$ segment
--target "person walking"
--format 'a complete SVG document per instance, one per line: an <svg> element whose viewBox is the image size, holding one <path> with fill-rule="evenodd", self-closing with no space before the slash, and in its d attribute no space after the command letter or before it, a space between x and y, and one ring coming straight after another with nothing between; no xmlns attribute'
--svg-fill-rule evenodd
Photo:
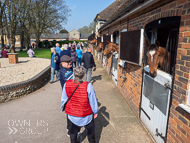
<svg viewBox="0 0 190 143"><path fill-rule="evenodd" d="M29 56L30 57L37 57L33 55L36 53L32 50L32 47L29 47L29 51L28 49L27 53Z"/></svg>
<svg viewBox="0 0 190 143"><path fill-rule="evenodd" d="M88 74L88 82L92 81L91 80L92 70L93 66L95 70L96 68L96 67L93 56L91 53L91 51L92 51L90 47L88 47L87 50L87 52L83 54L82 59L82 63L84 63L84 65L83 65L85 69L85 81L87 81L87 72Z"/></svg>
<svg viewBox="0 0 190 143"><path fill-rule="evenodd" d="M4 58L8 58L8 53L7 55L8 51L6 50L6 46L2 52L2 57Z"/></svg>
<svg viewBox="0 0 190 143"><path fill-rule="evenodd" d="M73 44L69 43L68 48L68 50L71 50L72 45Z"/></svg>
<svg viewBox="0 0 190 143"><path fill-rule="evenodd" d="M93 87L91 83L84 81L83 80L85 74L85 70L83 66L77 66L73 71L73 80L68 80L64 85L61 99L61 103L62 103L61 107L62 109L67 100L68 101L65 108L65 112L68 116L68 120L71 128L70 128L69 132L70 136L70 142L73 143L77 143L77 134L83 126L84 126L87 131L87 134L89 143L95 143L95 129L94 120L98 115L98 104L95 92ZM73 92L73 96L71 98L71 96Z"/></svg>
<svg viewBox="0 0 190 143"><path fill-rule="evenodd" d="M57 53L55 48L53 48L55 47L51 48L51 78L50 83L53 83L54 79L54 73L55 71L57 82L59 80L59 76L58 73L59 69L60 57L58 53Z"/></svg>
<svg viewBox="0 0 190 143"><path fill-rule="evenodd" d="M80 49L80 47L77 47L77 50L76 50L78 58L77 56L77 66L81 65L82 52Z"/></svg>
<svg viewBox="0 0 190 143"><path fill-rule="evenodd" d="M60 59L62 67L60 69L60 83L63 91L64 84L65 84L67 80L72 79L73 79L73 72L71 67L72 67L71 63L72 61L71 57L66 55L63 55ZM67 131L69 131L71 124L70 126L68 119L68 115L67 118ZM70 136L69 133L66 135Z"/></svg>
<svg viewBox="0 0 190 143"><path fill-rule="evenodd" d="M0 58L2 58L2 52L0 48Z"/></svg>
<svg viewBox="0 0 190 143"><path fill-rule="evenodd" d="M71 52L72 66L74 69L74 64L76 68L76 64L77 58L78 57L75 49L74 46L72 46L71 51L69 52Z"/></svg>
<svg viewBox="0 0 190 143"><path fill-rule="evenodd" d="M82 51L84 46L83 42L80 42L81 47Z"/></svg>
<svg viewBox="0 0 190 143"><path fill-rule="evenodd" d="M70 49L69 51L68 49L68 45L66 44L64 44L64 49L65 50L61 51L60 56L61 57L64 55L66 55L70 57L71 57Z"/></svg>
<svg viewBox="0 0 190 143"><path fill-rule="evenodd" d="M61 52L60 45L59 43L56 43L56 51L59 55L59 57Z"/></svg>

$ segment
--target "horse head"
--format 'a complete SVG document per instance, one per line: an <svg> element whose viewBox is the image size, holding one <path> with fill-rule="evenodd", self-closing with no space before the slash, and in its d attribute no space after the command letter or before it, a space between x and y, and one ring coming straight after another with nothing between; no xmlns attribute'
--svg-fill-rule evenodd
<svg viewBox="0 0 190 143"><path fill-rule="evenodd" d="M155 77L157 76L157 69L160 62L159 55L160 55L159 46L159 42L156 40L155 44L150 44L148 40L147 39L145 44L148 49L148 50L146 54L148 58L147 61L150 69L149 74L150 76L154 78Z"/></svg>
<svg viewBox="0 0 190 143"><path fill-rule="evenodd" d="M89 42L92 44L97 43L97 39L94 38L94 39Z"/></svg>
<svg viewBox="0 0 190 143"><path fill-rule="evenodd" d="M108 43L105 48L104 53L104 55L107 55L112 52L115 51L118 53L119 53L119 45L118 44L107 41Z"/></svg>
<svg viewBox="0 0 190 143"><path fill-rule="evenodd" d="M97 48L96 49L98 52L102 50L103 46L103 43L101 42L99 42Z"/></svg>

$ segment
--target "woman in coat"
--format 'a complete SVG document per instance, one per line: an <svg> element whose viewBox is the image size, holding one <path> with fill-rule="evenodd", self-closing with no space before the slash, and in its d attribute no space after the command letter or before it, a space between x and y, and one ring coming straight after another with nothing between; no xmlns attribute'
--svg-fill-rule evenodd
<svg viewBox="0 0 190 143"><path fill-rule="evenodd" d="M60 80L59 79L58 71L59 71L60 57L58 53L57 54L56 50L55 47L51 48L51 78L50 83L53 83L54 79L54 72L55 72L57 80L56 81Z"/></svg>
<svg viewBox="0 0 190 143"><path fill-rule="evenodd" d="M74 46L72 46L70 51L71 55L72 62L72 66L74 69L74 64L76 68L77 55L76 51Z"/></svg>
<svg viewBox="0 0 190 143"><path fill-rule="evenodd" d="M91 83L84 81L85 70L83 66L77 66L77 67L73 69L73 79L69 80L68 79L64 85L62 93L61 102L62 103L61 107L62 109L64 105L68 99L70 99L67 103L65 109L65 113L68 114L68 120L70 127L69 126L69 131L70 139L71 143L77 143L77 134L80 130L80 128L84 126L86 129L89 143L95 143L95 132L94 119L97 117L99 109L98 108L98 104L95 92L93 87Z"/></svg>

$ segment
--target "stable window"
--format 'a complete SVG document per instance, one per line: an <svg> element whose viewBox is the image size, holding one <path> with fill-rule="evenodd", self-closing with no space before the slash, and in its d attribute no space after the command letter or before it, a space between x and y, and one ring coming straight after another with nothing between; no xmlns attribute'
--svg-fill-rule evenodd
<svg viewBox="0 0 190 143"><path fill-rule="evenodd" d="M97 43L101 42L101 37L97 37Z"/></svg>
<svg viewBox="0 0 190 143"><path fill-rule="evenodd" d="M119 31L115 31L113 34L113 43L119 44Z"/></svg>
<svg viewBox="0 0 190 143"><path fill-rule="evenodd" d="M103 51L108 43L109 42L111 42L111 35L103 35Z"/></svg>
<svg viewBox="0 0 190 143"><path fill-rule="evenodd" d="M158 67L158 68L170 74L172 74L173 67L175 66L176 58L176 54L178 41L178 37L180 22L180 17L166 17L168 18L164 18L157 20L156 20L150 23L145 26L145 35L146 40L149 40L150 44L155 44L155 41L158 40L160 44L160 47L164 47L162 48L166 49L166 54L165 52L166 56L168 51L170 53L170 57L169 58L165 58L166 60L162 62L166 63L168 62L169 64L167 69L166 64L162 64L166 66ZM144 52L144 60L146 66L147 64L147 58L146 54L148 50L147 47L145 47Z"/></svg>

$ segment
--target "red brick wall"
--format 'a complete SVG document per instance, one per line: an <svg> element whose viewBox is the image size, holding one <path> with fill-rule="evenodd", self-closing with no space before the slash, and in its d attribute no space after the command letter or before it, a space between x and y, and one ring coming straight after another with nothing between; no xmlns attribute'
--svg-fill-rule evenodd
<svg viewBox="0 0 190 143"><path fill-rule="evenodd" d="M167 139L167 143L174 142L190 142L190 114L188 113L178 106L181 103L187 104L188 90L188 84L190 84L190 0L161 0L155 4L150 7L135 14L117 23L102 31L100 35L107 34L107 33L111 34L115 31L121 31L128 28L128 31L136 30L139 29L144 28L146 24L151 22L160 18L176 16L181 16L181 21L179 35L179 41L178 45L177 54L174 84L169 120ZM139 110L141 93L142 79L142 67L127 63L127 68L123 69L122 67L118 66L118 84L117 86L120 91L138 118L139 116ZM119 78L121 76L126 76L127 79ZM109 58L108 63L109 67L111 62Z"/></svg>

